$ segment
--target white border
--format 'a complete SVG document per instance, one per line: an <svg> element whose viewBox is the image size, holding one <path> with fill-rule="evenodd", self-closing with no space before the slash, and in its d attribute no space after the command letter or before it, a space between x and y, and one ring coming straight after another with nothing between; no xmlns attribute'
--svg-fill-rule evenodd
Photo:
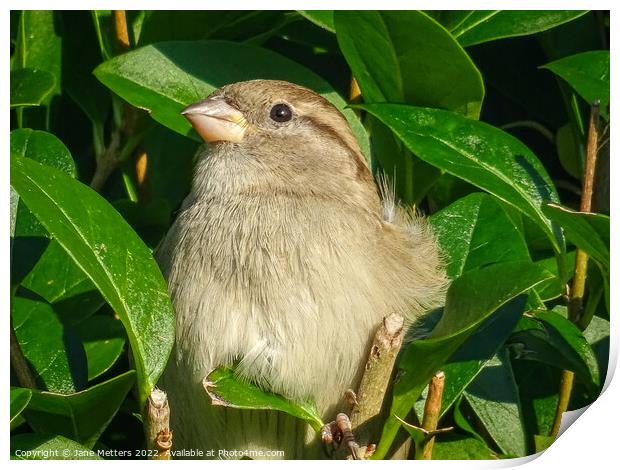
<svg viewBox="0 0 620 470"><path fill-rule="evenodd" d="M527 469L572 468L576 467L605 469L617 465L618 431L620 424L620 387L618 379L611 381L617 364L619 329L617 302L611 297L611 343L609 369L605 390L601 397L541 455L503 461L386 461L379 464L411 469L421 467L470 469L489 468L503 468L527 465ZM519 2L502 0L461 2L453 1L427 1L409 2L389 0L375 1L360 0L285 2L253 2L246 0L229 0L225 2L176 0L172 3L168 1L83 1L78 4L68 1L55 1L25 0L7 5L1 23L5 39L9 33L9 9L75 9L77 5L82 9L110 9L114 8L137 9L223 9L408 9L560 9L586 9L611 10L615 20L613 4L609 1L585 1L565 0L561 2L523 0ZM2 158L3 170L0 174L5 226L4 232L8 235L9 205L9 158L6 154L9 147L8 131L9 127L9 49L5 43L5 67L3 75L3 119L5 131L0 137L5 154ZM186 465L197 468L214 466L232 468L245 465L257 468L277 467L288 468L291 464L303 468L328 467L350 465L377 465L373 462L356 463L323 461L319 463L310 461L260 462L176 462L171 465ZM9 285L9 246L7 238L0 245L0 259L2 263L2 279L5 289L2 293L4 332L8 331L9 300L6 289ZM611 237L614 248L618 235L617 211L618 193L613 183L611 189L612 225ZM615 35L611 33L612 97L617 83L616 53L618 44ZM9 459L9 430L6 424L0 446L0 458ZM62 468L68 466L84 466L80 461L49 461L42 464L49 468ZM617 158L611 157L611 178L614 182L618 167ZM36 461L11 461L9 465L22 466L41 465ZM2 389L8 394L8 367L2 378ZM0 422L8 422L8 408L5 404L0 415ZM131 466L156 465L156 463L144 461L132 461ZM618 269L614 262L611 275L612 282L617 279ZM9 355L8 334L4 334L6 359ZM563 428L574 420L574 414L563 421ZM612 126L612 148L617 133ZM99 462L89 462L85 465L107 465ZM617 107L612 99L612 111Z"/></svg>

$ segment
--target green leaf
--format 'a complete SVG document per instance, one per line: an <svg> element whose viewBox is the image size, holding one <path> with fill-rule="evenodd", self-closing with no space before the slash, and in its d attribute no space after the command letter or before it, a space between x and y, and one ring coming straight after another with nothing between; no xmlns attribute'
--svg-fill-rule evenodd
<svg viewBox="0 0 620 470"><path fill-rule="evenodd" d="M558 394L561 377L561 370L543 363L524 360L514 358L514 350L512 364L515 379L519 389L519 394L522 407L524 426L528 439L529 448L535 447L535 435L550 435L559 399Z"/></svg>
<svg viewBox="0 0 620 470"><path fill-rule="evenodd" d="M38 106L42 104L49 95L55 88L55 80L53 75L47 71L29 68L13 70L10 73L10 107L13 108L27 106Z"/></svg>
<svg viewBox="0 0 620 470"><path fill-rule="evenodd" d="M335 11L334 16L337 38L341 49L360 87L366 103L386 102L407 103L416 105L442 108L457 111L474 118L478 117L484 95L484 89L481 74L463 49L441 25L424 13L416 11Z"/></svg>
<svg viewBox="0 0 620 470"><path fill-rule="evenodd" d="M120 321L105 315L95 315L82 322L76 326L76 331L83 344L86 355L88 368L88 381L92 380L110 369L121 355L125 344L125 336L123 327Z"/></svg>
<svg viewBox="0 0 620 470"><path fill-rule="evenodd" d="M474 271L470 271L453 281L448 290L444 314L428 337L411 343L406 349L399 363L399 367L402 371L394 387L392 403L389 416L384 426L382 436L373 458L380 459L387 454L400 425L396 418L406 416L433 374L440 370L457 349L492 315L501 316L522 308L526 297L520 295L551 276L547 271L541 270L532 263L520 262L509 262L496 264Z"/></svg>
<svg viewBox="0 0 620 470"><path fill-rule="evenodd" d="M182 40L220 39L258 42L266 40L271 36L283 25L290 21L295 13L276 11L226 11L211 10L207 11L146 11L142 22L138 45L141 46L163 41Z"/></svg>
<svg viewBox="0 0 620 470"><path fill-rule="evenodd" d="M55 170L30 160L16 157L11 159L11 184L42 224L89 277L112 308L119 316L127 332L136 366L140 404L144 403L166 364L174 339L174 315L167 291L167 285L150 251L109 203L93 190Z"/></svg>
<svg viewBox="0 0 620 470"><path fill-rule="evenodd" d="M443 255L446 259L446 272L451 279L457 277L466 271L473 270L491 263L511 261L530 261L528 250L527 246L518 228L498 203L489 195L482 193L475 193L458 200L446 208L432 215L429 220L434 233L437 238Z"/></svg>
<svg viewBox="0 0 620 470"><path fill-rule="evenodd" d="M522 318L509 341L518 358L524 360L534 360L572 371L586 383L597 387L600 382L600 378L596 356L580 330L570 321L557 313L550 311L535 311L530 313L531 317Z"/></svg>
<svg viewBox="0 0 620 470"><path fill-rule="evenodd" d="M608 365L610 354L610 324L608 320L601 318L597 316L593 316L590 323L587 328L583 331L583 335L591 346L597 358L599 372L601 379L600 381L602 386L602 384L607 374Z"/></svg>
<svg viewBox="0 0 620 470"><path fill-rule="evenodd" d="M547 64L541 67L548 69L568 83L589 105L596 100L600 100L600 107L601 113L604 117L608 117L607 110L610 98L610 55L609 51L588 51L563 58Z"/></svg>
<svg viewBox="0 0 620 470"><path fill-rule="evenodd" d="M10 151L11 155L28 158L62 171L68 175L75 177L76 173L75 163L68 149L56 136L47 132L29 129L17 129L10 132ZM15 218L14 236L49 236L25 205L20 201L17 206Z"/></svg>
<svg viewBox="0 0 620 470"><path fill-rule="evenodd" d="M12 284L17 284L32 270L47 247L49 235L32 213L20 199L16 192L11 187L11 237L12 235L11 278ZM11 155L29 158L62 171L71 176L76 177L76 168L75 163L67 147L55 135L42 131L27 129L16 129L10 133L10 149ZM71 270L69 266L74 265L73 261L67 260L67 275ZM40 295L47 299L45 295Z"/></svg>
<svg viewBox="0 0 620 470"><path fill-rule="evenodd" d="M333 33L337 32L334 25L334 12L331 10L298 10L298 13L316 25Z"/></svg>
<svg viewBox="0 0 620 470"><path fill-rule="evenodd" d="M21 286L37 294L50 303L64 323L72 325L78 323L96 312L105 302L93 283L56 240L52 240L47 247L34 267L22 281Z"/></svg>
<svg viewBox="0 0 620 470"><path fill-rule="evenodd" d="M47 390L65 393L70 393L85 388L87 381L86 357L81 343L74 331L64 326L50 305L45 302L14 296L12 300L12 322L16 336L24 355L31 367L40 386Z"/></svg>
<svg viewBox="0 0 620 470"><path fill-rule="evenodd" d="M550 257L536 261L537 265L555 275L555 277L537 286L536 291L543 302L544 301L555 299L566 293L566 283L563 282L558 271L557 261L555 257ZM569 279L573 276L575 265L575 260L576 252L573 250L565 254L565 261L567 268L567 275Z"/></svg>
<svg viewBox="0 0 620 470"><path fill-rule="evenodd" d="M558 129L555 137L558 157L563 169L577 180L581 180L583 173L583 158L581 146L576 144L580 140L575 134L575 127L569 122Z"/></svg>
<svg viewBox="0 0 620 470"><path fill-rule="evenodd" d="M506 305L511 308L504 308L501 315L493 315L482 324L459 348L441 368L445 375L445 382L441 408L442 416L459 397L464 389L469 385L484 368L511 334L514 327L523 313L525 302L525 297L521 297L517 300Z"/></svg>
<svg viewBox="0 0 620 470"><path fill-rule="evenodd" d="M226 368L219 368L209 373L205 381L205 388L214 405L242 409L275 410L281 411L306 421L315 431L319 431L323 424L314 406L308 403L293 403L280 395L266 391L253 384L243 380L236 375L232 369Z"/></svg>
<svg viewBox="0 0 620 470"><path fill-rule="evenodd" d="M180 113L185 106L203 99L217 88L230 83L257 78L286 80L313 89L337 107L348 120L364 154L369 155L368 135L353 110L345 109L346 103L325 80L304 67L272 51L246 44L211 40L213 41L167 42L153 44L119 56L100 65L94 72L97 78L114 92L133 105L149 111L154 119L169 128L183 135L189 135L198 140L189 123ZM233 66L230 61L231 56L235 58Z"/></svg>
<svg viewBox="0 0 620 470"><path fill-rule="evenodd" d="M450 434L444 437L442 436L437 437L433 447L433 460L489 460L498 458L496 453L490 449L485 443L478 439L473 437L469 437L457 434Z"/></svg>
<svg viewBox="0 0 620 470"><path fill-rule="evenodd" d="M30 389L14 387L10 387L10 423L13 424L14 420L18 417L25 408L29 402L31 398L32 393Z"/></svg>
<svg viewBox="0 0 620 470"><path fill-rule="evenodd" d="M487 432L499 447L503 453L515 456L522 456L527 455L527 447L526 436L523 424L521 405L517 387L507 352L504 348L485 367L468 388L464 395L467 401L481 422Z"/></svg>
<svg viewBox="0 0 620 470"><path fill-rule="evenodd" d="M114 378L77 393L66 395L48 392L33 391L31 400L24 412L25 417L29 425L37 432L43 433L58 434L74 440L91 449L97 440L114 416L131 388L135 380L135 371L131 370Z"/></svg>
<svg viewBox="0 0 620 470"><path fill-rule="evenodd" d="M544 201L558 202L559 198L551 180L542 164L524 144L510 135L488 124L468 119L456 113L446 111L393 104L369 104L357 106L374 115L391 128L410 150L423 160L488 192L527 215L546 233L558 253L562 252L564 244L562 234L547 218L540 209Z"/></svg>
<svg viewBox="0 0 620 470"><path fill-rule="evenodd" d="M28 129L17 129L10 132L10 148L11 154L21 157L29 158L38 162L62 171L66 174L75 177L77 173L75 163L69 151L62 141L52 134L44 131Z"/></svg>
<svg viewBox="0 0 620 470"><path fill-rule="evenodd" d="M97 453L88 448L83 446L76 442L60 435L40 434L30 434L15 435L10 437L10 444L11 460L101 460Z"/></svg>
<svg viewBox="0 0 620 470"><path fill-rule="evenodd" d="M424 12L430 16L443 26L449 31L451 32L470 17L474 12L470 10L425 10Z"/></svg>
<svg viewBox="0 0 620 470"><path fill-rule="evenodd" d="M464 46L470 46L503 38L528 35L547 30L568 22L585 14L588 11L550 10L552 11L536 10L529 11L523 10L502 10L498 11L472 11L469 16L452 30L454 37Z"/></svg>
<svg viewBox="0 0 620 470"><path fill-rule="evenodd" d="M33 68L48 72L54 77L54 94L60 93L61 86L62 40L58 32L59 27L54 11L38 10L22 10L20 19L13 63L13 69L26 68ZM51 95L46 98L49 101Z"/></svg>
<svg viewBox="0 0 620 470"><path fill-rule="evenodd" d="M542 209L544 214L548 216L551 220L555 221L563 228L566 238L589 255L604 267L608 273L610 269L610 254L609 250L610 238L610 220L609 216L599 214L574 211L556 204L545 204Z"/></svg>

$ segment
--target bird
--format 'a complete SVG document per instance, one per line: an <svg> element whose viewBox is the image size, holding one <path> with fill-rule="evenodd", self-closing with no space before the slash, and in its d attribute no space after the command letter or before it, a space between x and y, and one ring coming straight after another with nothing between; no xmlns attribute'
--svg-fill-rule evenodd
<svg viewBox="0 0 620 470"><path fill-rule="evenodd" d="M373 334L385 316L395 313L404 317L409 326L426 311L441 305L445 296L446 278L438 243L424 218L398 204L389 185L376 182L345 116L332 104L315 91L286 81L259 79L226 84L181 112L205 142L199 148L191 188L166 236L156 250L156 258L167 281L176 317L176 342L159 385L168 395L175 448L208 451L217 458L222 450L252 451L261 458L323 458L316 436L305 423L281 412L265 410L243 410L213 406L203 387L203 378L216 367L234 365L237 376L291 400L311 401L327 423L343 406L343 396L348 389L355 390L363 372Z"/></svg>

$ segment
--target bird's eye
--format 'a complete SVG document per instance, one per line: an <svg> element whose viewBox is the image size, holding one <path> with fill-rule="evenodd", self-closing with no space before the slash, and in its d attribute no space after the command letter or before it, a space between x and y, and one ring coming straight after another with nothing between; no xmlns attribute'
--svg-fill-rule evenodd
<svg viewBox="0 0 620 470"><path fill-rule="evenodd" d="M292 120L292 110L287 104L281 103L274 105L270 112L270 117L273 121L280 122L286 122Z"/></svg>

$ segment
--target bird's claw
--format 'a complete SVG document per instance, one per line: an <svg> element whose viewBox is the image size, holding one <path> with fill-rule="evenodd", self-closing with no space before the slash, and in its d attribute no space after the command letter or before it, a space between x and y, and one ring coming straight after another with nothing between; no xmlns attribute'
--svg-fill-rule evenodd
<svg viewBox="0 0 620 470"><path fill-rule="evenodd" d="M356 440L352 431L350 419L345 413L339 413L336 417L335 421L325 424L321 429L321 438L324 443L328 445L333 445L336 449L341 448L347 448L353 460L360 460L367 455L367 451L364 456L360 456L360 447Z"/></svg>

